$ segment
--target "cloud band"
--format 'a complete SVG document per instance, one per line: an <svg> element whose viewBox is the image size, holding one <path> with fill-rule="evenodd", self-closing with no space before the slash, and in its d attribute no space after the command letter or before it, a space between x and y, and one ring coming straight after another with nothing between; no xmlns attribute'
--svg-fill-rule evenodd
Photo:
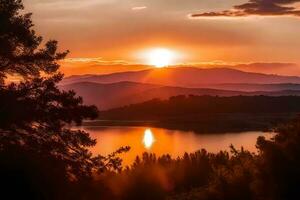
<svg viewBox="0 0 300 200"><path fill-rule="evenodd" d="M191 17L234 17L249 16L253 15L266 16L279 16L288 15L300 17L300 10L294 5L293 4L300 2L300 0L249 0L248 2L243 4L234 6L232 9L219 12L208 12L192 14Z"/></svg>

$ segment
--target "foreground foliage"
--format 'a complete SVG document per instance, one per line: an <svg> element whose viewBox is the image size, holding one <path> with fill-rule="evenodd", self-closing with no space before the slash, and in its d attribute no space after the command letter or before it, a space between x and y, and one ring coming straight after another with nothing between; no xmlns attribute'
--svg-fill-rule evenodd
<svg viewBox="0 0 300 200"><path fill-rule="evenodd" d="M57 83L64 77L58 72L59 66L58 61L64 58L69 52L57 52L57 42L53 40L43 43L42 37L36 35L31 18L31 14L24 14L21 0L0 0L0 133L0 179L3 186L1 196L8 195L9 199L21 197L25 199L61 199L70 198L74 195L78 198L83 198L85 191L84 186L92 178L93 174L107 170L119 170L121 166L121 160L116 156L129 148L123 148L107 157L92 155L88 148L95 145L96 141L91 138L85 131L68 129L66 125L74 124L79 125L83 119L93 119L97 117L98 112L95 106L84 106L81 98L76 96L73 91L60 91L57 87ZM75 194L71 191L81 185Z"/></svg>

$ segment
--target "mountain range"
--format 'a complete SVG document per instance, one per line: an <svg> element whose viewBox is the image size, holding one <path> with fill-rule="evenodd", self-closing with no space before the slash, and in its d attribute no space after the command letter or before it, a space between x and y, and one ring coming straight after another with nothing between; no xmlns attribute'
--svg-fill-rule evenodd
<svg viewBox="0 0 300 200"><path fill-rule="evenodd" d="M179 67L175 68L152 69L139 71L129 72L122 72L110 74L102 75L93 75L73 76L66 78L63 82L64 84L78 82L114 83L126 81L143 83L156 84L170 86L186 87L191 88L196 88L203 87L203 85L220 84L239 84L243 83L252 84L272 84L291 83L295 83L300 84L300 77L292 76L283 76L268 74L254 73L241 71L233 69L223 68L215 68L207 69L187 67Z"/></svg>
<svg viewBox="0 0 300 200"><path fill-rule="evenodd" d="M172 96L185 95L200 95L223 96L236 96L240 95L247 96L259 95L274 96L279 96L300 95L300 77L290 76L283 76L245 72L233 69L220 68L206 69L183 67L174 68L155 69L132 72L125 72L103 75L85 75L73 76L65 78L60 85L60 88L64 90L74 90L78 95L83 97L85 103L95 105L101 110L105 110L131 104L134 104L150 100L155 98L166 99Z"/></svg>

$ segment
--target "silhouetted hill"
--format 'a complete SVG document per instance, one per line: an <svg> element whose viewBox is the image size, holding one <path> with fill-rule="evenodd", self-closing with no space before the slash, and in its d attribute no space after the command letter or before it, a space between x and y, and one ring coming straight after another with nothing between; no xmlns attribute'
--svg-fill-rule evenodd
<svg viewBox="0 0 300 200"><path fill-rule="evenodd" d="M100 112L99 117L99 121L93 122L87 122L87 125L121 125L161 127L162 128L191 131L199 133L223 133L228 132L257 131L268 130L279 124L287 121L297 116L300 111L300 96L282 96L278 97L264 96L234 96L230 97L196 96L182 96L171 97L169 100L163 100L155 99L138 104L134 104L122 107Z"/></svg>
<svg viewBox="0 0 300 200"><path fill-rule="evenodd" d="M243 91L253 92L256 91L273 91L292 90L300 90L300 84L289 83L271 84L255 84L241 83L237 84L226 83L222 84L215 84L207 85L206 87L214 89L226 90Z"/></svg>
<svg viewBox="0 0 300 200"><path fill-rule="evenodd" d="M83 97L86 104L95 105L99 108L104 109L126 105L132 103L136 103L141 101L132 97L138 94L147 90L159 87L160 86L148 84L142 84L130 82L123 82L108 84L104 84L88 82L80 82L66 85L61 85L60 88L64 90L75 90L78 95Z"/></svg>
<svg viewBox="0 0 300 200"><path fill-rule="evenodd" d="M168 99L169 97L181 95L200 95L223 96L236 96L240 95L249 96L257 95L278 96L300 95L300 90L289 90L270 92L264 92L260 91L256 92L245 92L239 91L221 90L205 88L191 88L175 87L141 83L129 82L120 82L116 83L106 84L87 82L81 82L77 83L69 84L65 85L61 85L60 88L64 90L74 90L78 95L83 97L86 104L91 104L96 105L102 110L118 107L131 104L139 103L150 100L155 98L164 99Z"/></svg>
<svg viewBox="0 0 300 200"><path fill-rule="evenodd" d="M265 96L240 96L224 97L202 96L187 96L181 95L179 96L172 97L167 100L163 100L155 99L138 104L134 104L109 110L101 113L100 117L106 119L120 120L124 119L141 120L156 120L181 118L190 121L196 119L189 116L216 114L238 114L245 113L249 114L272 113L276 114L281 113L296 113L300 112L300 96L281 96L277 97Z"/></svg>
<svg viewBox="0 0 300 200"><path fill-rule="evenodd" d="M125 81L145 83L164 85L172 86L185 87L203 87L203 85L216 84L222 84L226 83L237 84L243 83L252 84L269 84L292 83L300 83L300 78L293 76L284 76L263 74L246 72L241 71L233 69L221 68L202 69L198 68L186 67L178 67L176 68L172 68L154 69L132 72L124 72L105 75L93 75L75 76L69 77L64 79L63 84L68 84L78 82L112 83Z"/></svg>

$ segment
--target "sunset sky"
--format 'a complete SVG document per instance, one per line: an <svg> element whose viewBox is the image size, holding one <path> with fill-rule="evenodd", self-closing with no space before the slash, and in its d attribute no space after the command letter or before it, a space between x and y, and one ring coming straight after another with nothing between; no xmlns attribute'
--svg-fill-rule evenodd
<svg viewBox="0 0 300 200"><path fill-rule="evenodd" d="M63 70L67 75L93 73L108 73L118 71L135 70L144 68L143 64L148 64L146 53L152 49L162 48L171 50L174 54L172 64L194 65L198 64L223 65L232 65L244 63L276 63L273 69L269 64L261 64L257 71L290 75L300 75L300 71L296 65L300 63L300 0L167 0L25 0L26 11L34 13L33 18L38 33L46 39L55 39L59 41L61 50L68 49L72 52L63 64Z"/></svg>

